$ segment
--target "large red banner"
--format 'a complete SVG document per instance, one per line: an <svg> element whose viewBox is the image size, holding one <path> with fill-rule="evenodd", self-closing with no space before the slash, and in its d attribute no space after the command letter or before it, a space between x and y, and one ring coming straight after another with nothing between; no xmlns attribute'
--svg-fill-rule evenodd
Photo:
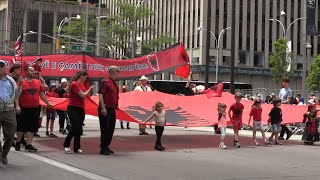
<svg viewBox="0 0 320 180"><path fill-rule="evenodd" d="M193 127L210 126L218 123L217 107L218 103L224 103L228 106L227 111L231 105L231 104L235 102L234 95L226 92L223 92L221 97L216 97L209 99L205 95L189 96L180 96L167 94L155 91L156 92L140 92L132 91L134 92L122 93L120 95L119 106L119 110L117 110L117 119L140 123L150 116L152 113L155 102L160 100L164 104L164 108L167 113L167 125L186 127ZM307 110L307 106L283 105L281 107L283 115L283 124L296 123L302 123L303 115ZM90 114L96 116L98 115L97 111L98 105L98 96L94 96L86 99L86 114ZM69 99L49 98L49 100L56 109L66 110ZM250 110L253 103L252 101L241 100L245 108L243 114L243 123L248 124ZM262 116L262 122L267 125L268 115L273 105L269 104L263 104L262 107L263 111Z"/></svg>
<svg viewBox="0 0 320 180"><path fill-rule="evenodd" d="M77 71L85 69L88 70L89 78L103 78L107 76L108 71L109 67L113 65L119 67L121 72L119 79L127 79L139 77L143 75L150 75L157 74L163 71L176 68L185 65L186 61L185 57L186 51L182 45L177 44L169 48L162 51L156 52L152 54L137 58L129 60L119 60L104 58L94 57L86 55L76 54L61 54L38 56L23 56L18 58L17 61L21 61L25 62L30 65L36 58L40 57L43 59L42 68L42 76L49 77L70 77L74 76ZM0 56L0 59L4 60L11 64L13 56Z"/></svg>

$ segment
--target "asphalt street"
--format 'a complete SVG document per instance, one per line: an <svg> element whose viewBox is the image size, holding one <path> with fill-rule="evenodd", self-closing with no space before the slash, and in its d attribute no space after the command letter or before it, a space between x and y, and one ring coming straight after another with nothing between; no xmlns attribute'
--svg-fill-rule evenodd
<svg viewBox="0 0 320 180"><path fill-rule="evenodd" d="M105 156L99 155L99 131L97 118L89 117L86 121L85 132L81 142L85 154L65 154L62 145L65 136L60 134L58 138L47 138L42 127L40 132L41 138L36 138L34 144L39 150L36 154L23 151L19 152L11 151L8 165L0 165L0 180L15 179L30 179L34 180L41 179L75 179L79 180L88 179L148 180L167 179L171 180L216 179L236 180L245 179L259 179L274 180L291 179L316 180L320 179L319 162L319 144L312 146L305 146L298 140L301 136L295 136L289 141L283 141L283 145L254 146L251 137L251 131L243 131L240 139L241 149L232 148L232 136L227 136L227 150L218 149L219 136L212 133L212 128L190 128L190 129L166 127L162 143L168 148L162 152L153 150L154 139L154 129L146 129L151 134L147 136L139 136L136 124L131 124L132 130L116 128L114 140L111 147L116 153L111 156Z"/></svg>

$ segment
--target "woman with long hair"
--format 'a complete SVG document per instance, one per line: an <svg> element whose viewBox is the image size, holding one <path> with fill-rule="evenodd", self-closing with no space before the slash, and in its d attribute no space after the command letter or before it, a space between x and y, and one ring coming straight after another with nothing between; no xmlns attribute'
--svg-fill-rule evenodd
<svg viewBox="0 0 320 180"><path fill-rule="evenodd" d="M87 71L81 70L83 71L78 71L74 77L70 80L69 93L70 93L69 102L67 109L67 113L69 117L71 125L71 130L68 134L65 140L64 145L64 149L66 153L71 153L70 146L72 138L74 138L74 147L73 149L75 153L80 153L84 152L80 149L80 139L83 132L83 127L82 127L85 117L85 113L84 109L85 103L85 98L90 95L90 94L93 89L92 85L88 90L85 90L84 84L83 84L87 79L88 75Z"/></svg>

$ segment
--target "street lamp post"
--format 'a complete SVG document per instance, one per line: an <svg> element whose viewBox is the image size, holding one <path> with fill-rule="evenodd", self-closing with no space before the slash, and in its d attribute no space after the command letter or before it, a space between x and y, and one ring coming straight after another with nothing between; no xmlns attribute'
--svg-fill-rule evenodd
<svg viewBox="0 0 320 180"><path fill-rule="evenodd" d="M219 58L219 49L220 39L223 33L227 30L231 28L232 27L228 27L220 31L219 36L218 34L218 38L216 38L215 34L211 31L209 31L214 38L215 42L216 50L217 54L216 55L216 74L215 81L218 82L218 74ZM203 29L201 25L199 28L198 26L198 31L208 31L207 29ZM208 56L207 58L209 58ZM207 71L206 73L208 73Z"/></svg>
<svg viewBox="0 0 320 180"><path fill-rule="evenodd" d="M58 31L56 41L56 46L57 54L60 48L60 36L61 30L65 23L66 23L73 19L77 19L77 20L81 19L81 16L79 15L75 16L77 17L72 17L68 18L66 17L63 19L61 21L58 27Z"/></svg>
<svg viewBox="0 0 320 180"><path fill-rule="evenodd" d="M269 19L270 21L274 21L278 22L281 26L283 30L283 34L284 38L288 39L290 38L287 38L287 33L292 25L296 22L303 19L306 19L306 17L301 17L299 18L298 18L293 21L288 25L286 29L285 28L285 27L281 21L277 19ZM288 59L288 51L286 51L286 61L290 62L289 63L288 67L287 68L288 73L290 71L291 63L291 59ZM281 11L281 16L285 16L286 13L283 11Z"/></svg>
<svg viewBox="0 0 320 180"><path fill-rule="evenodd" d="M302 77L302 90L301 88L302 93L302 97L307 97L306 94L307 96L306 91L306 82L305 84L306 80L307 72L308 62L312 61L311 60L311 49L312 47L310 43L308 43L306 44L307 54L307 60L304 60L303 62Z"/></svg>

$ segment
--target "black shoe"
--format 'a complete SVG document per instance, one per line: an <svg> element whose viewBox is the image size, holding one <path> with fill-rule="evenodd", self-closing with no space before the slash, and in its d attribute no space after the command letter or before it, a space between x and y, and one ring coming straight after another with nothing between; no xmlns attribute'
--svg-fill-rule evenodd
<svg viewBox="0 0 320 180"><path fill-rule="evenodd" d="M109 148L108 147L106 151L111 154L114 154L114 151L113 151Z"/></svg>
<svg viewBox="0 0 320 180"><path fill-rule="evenodd" d="M49 132L47 131L46 130L46 135L49 136Z"/></svg>
<svg viewBox="0 0 320 180"><path fill-rule="evenodd" d="M121 129L124 129L123 125L122 127L121 125Z"/></svg>
<svg viewBox="0 0 320 180"><path fill-rule="evenodd" d="M39 149L34 148L31 144L29 144L25 146L25 151L34 152L38 150Z"/></svg>
<svg viewBox="0 0 320 180"><path fill-rule="evenodd" d="M127 125L127 129L130 129L129 125L128 127Z"/></svg>
<svg viewBox="0 0 320 180"><path fill-rule="evenodd" d="M15 151L20 151L21 142L17 141L15 145Z"/></svg>
<svg viewBox="0 0 320 180"><path fill-rule="evenodd" d="M165 147L161 145L160 147L159 147L161 151L162 151L166 149Z"/></svg>
<svg viewBox="0 0 320 180"><path fill-rule="evenodd" d="M34 133L34 137L40 137L40 135L36 133Z"/></svg>
<svg viewBox="0 0 320 180"><path fill-rule="evenodd" d="M287 134L286 140L290 140L289 139L292 135L291 131L289 134Z"/></svg>
<svg viewBox="0 0 320 180"><path fill-rule="evenodd" d="M110 152L106 151L102 151L101 149L100 154L101 155L111 155Z"/></svg>
<svg viewBox="0 0 320 180"><path fill-rule="evenodd" d="M278 140L284 140L284 137L278 137Z"/></svg>
<svg viewBox="0 0 320 180"><path fill-rule="evenodd" d="M26 146L27 144L26 140L23 138L22 138L20 142L21 142L22 145Z"/></svg>

